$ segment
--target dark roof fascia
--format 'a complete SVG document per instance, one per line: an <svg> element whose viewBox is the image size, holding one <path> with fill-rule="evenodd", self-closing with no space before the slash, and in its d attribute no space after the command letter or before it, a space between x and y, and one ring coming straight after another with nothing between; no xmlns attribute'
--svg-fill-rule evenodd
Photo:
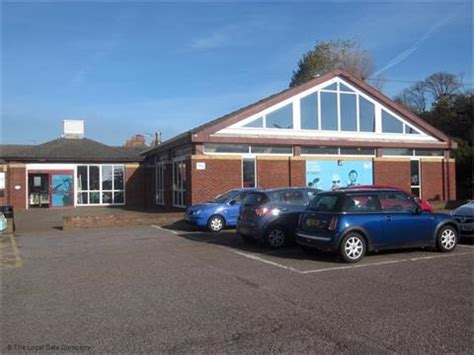
<svg viewBox="0 0 474 355"><path fill-rule="evenodd" d="M26 163L30 162L51 163L49 162L58 163L66 163L70 164L83 163L105 163L103 164L112 163L139 163L143 161L143 157L136 159L94 159L88 158L90 159L84 158L77 159L65 158L50 158L44 159L46 158L30 157L2 157L7 162L22 162Z"/></svg>
<svg viewBox="0 0 474 355"><path fill-rule="evenodd" d="M140 154L146 157L159 154L166 151L190 144L192 143L191 132L192 131L188 131L183 133L168 140L159 145L160 146L153 147L141 153Z"/></svg>

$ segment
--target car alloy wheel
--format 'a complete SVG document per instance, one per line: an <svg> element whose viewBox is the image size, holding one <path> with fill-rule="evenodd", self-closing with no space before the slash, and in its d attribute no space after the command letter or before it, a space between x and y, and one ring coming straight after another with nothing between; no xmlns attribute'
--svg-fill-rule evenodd
<svg viewBox="0 0 474 355"><path fill-rule="evenodd" d="M286 241L286 233L282 228L278 227L273 227L267 232L266 237L266 241L268 245L269 246L273 248L278 248L284 245Z"/></svg>
<svg viewBox="0 0 474 355"><path fill-rule="evenodd" d="M208 224L209 229L213 232L219 232L223 229L224 225L224 220L219 216L212 216L209 221Z"/></svg>
<svg viewBox="0 0 474 355"><path fill-rule="evenodd" d="M365 254L366 248L365 242L362 236L357 233L351 233L344 238L341 245L341 254L345 262L353 263L360 261Z"/></svg>
<svg viewBox="0 0 474 355"><path fill-rule="evenodd" d="M456 230L452 227L448 226L441 229L438 236L438 246L441 251L445 251L446 252L451 251L456 247L457 243L457 234Z"/></svg>

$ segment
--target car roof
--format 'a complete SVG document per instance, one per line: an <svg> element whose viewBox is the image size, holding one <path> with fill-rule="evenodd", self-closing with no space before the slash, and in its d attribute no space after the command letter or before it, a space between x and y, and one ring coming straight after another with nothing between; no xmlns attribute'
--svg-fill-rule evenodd
<svg viewBox="0 0 474 355"><path fill-rule="evenodd" d="M362 188L358 189L348 188L341 188L336 190L323 192L321 193L328 194L358 194L371 193L392 192L403 192L402 190L395 188Z"/></svg>

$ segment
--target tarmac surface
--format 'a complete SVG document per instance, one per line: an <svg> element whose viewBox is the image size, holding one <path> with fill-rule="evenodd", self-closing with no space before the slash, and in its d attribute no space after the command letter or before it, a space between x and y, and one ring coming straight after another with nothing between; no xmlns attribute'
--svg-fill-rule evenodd
<svg viewBox="0 0 474 355"><path fill-rule="evenodd" d="M356 265L342 264L335 256L316 253L306 254L294 246L275 251L268 250L257 244L246 244L231 230L215 234L171 226L168 230L156 225L126 228L66 232L55 230L20 233L3 247L9 254L1 268L2 306L0 351L7 354L27 351L136 352L322 352L326 353L399 352L473 352L473 280L474 248L471 242L461 245L452 253L444 254L427 250L415 250L372 254Z"/></svg>

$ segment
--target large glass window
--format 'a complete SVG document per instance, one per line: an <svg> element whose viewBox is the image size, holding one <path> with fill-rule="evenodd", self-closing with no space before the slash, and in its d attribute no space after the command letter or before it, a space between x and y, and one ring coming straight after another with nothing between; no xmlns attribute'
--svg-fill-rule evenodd
<svg viewBox="0 0 474 355"><path fill-rule="evenodd" d="M337 99L337 94L329 92L321 92L321 130L338 130L338 120Z"/></svg>
<svg viewBox="0 0 474 355"><path fill-rule="evenodd" d="M383 151L383 155L390 156L412 156L413 154L413 149L401 148L384 148Z"/></svg>
<svg viewBox="0 0 474 355"><path fill-rule="evenodd" d="M301 99L300 107L301 125L301 129L313 129L318 130L318 98L317 93L314 93L305 97Z"/></svg>
<svg viewBox="0 0 474 355"><path fill-rule="evenodd" d="M255 158L243 158L242 161L242 187L256 187L256 166L255 168L256 163Z"/></svg>
<svg viewBox="0 0 474 355"><path fill-rule="evenodd" d="M256 128L263 128L263 117L260 117L256 119L251 121L243 126L243 127Z"/></svg>
<svg viewBox="0 0 474 355"><path fill-rule="evenodd" d="M251 146L251 153L256 154L291 154L294 152L293 151L292 147L286 146Z"/></svg>
<svg viewBox="0 0 474 355"><path fill-rule="evenodd" d="M324 155L336 155L340 152L338 147L302 147L301 150L301 154L305 154Z"/></svg>
<svg viewBox="0 0 474 355"><path fill-rule="evenodd" d="M290 129L293 128L293 104L289 104L285 106L270 113L266 115L266 128Z"/></svg>
<svg viewBox="0 0 474 355"><path fill-rule="evenodd" d="M249 145L231 144L205 144L204 147L204 152L207 153L249 153Z"/></svg>
<svg viewBox="0 0 474 355"><path fill-rule="evenodd" d="M77 167L77 174L76 178L77 182L77 204L82 205L95 204L99 205L116 204L124 204L124 166L118 165L81 165Z"/></svg>
<svg viewBox="0 0 474 355"><path fill-rule="evenodd" d="M382 132L385 133L403 133L403 123L395 117L384 110L382 110Z"/></svg>
<svg viewBox="0 0 474 355"><path fill-rule="evenodd" d="M186 165L185 160L177 160L173 162L173 205L177 207L186 207L185 195L186 197Z"/></svg>
<svg viewBox="0 0 474 355"><path fill-rule="evenodd" d="M356 102L357 96L353 94L340 94L340 104L341 126L341 130L346 131L357 131L357 106Z"/></svg>
<svg viewBox="0 0 474 355"><path fill-rule="evenodd" d="M165 203L165 199L164 195L165 191L164 179L165 169L165 163L163 162L155 162L155 203L159 205L164 205Z"/></svg>
<svg viewBox="0 0 474 355"><path fill-rule="evenodd" d="M375 105L359 95L359 104L360 126L360 131L365 132L375 132Z"/></svg>

